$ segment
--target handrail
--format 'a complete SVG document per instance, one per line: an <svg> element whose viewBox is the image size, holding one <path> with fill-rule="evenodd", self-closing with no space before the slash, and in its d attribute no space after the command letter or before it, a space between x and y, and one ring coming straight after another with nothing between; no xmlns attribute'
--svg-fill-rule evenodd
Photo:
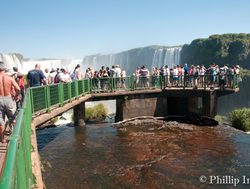
<svg viewBox="0 0 250 189"><path fill-rule="evenodd" d="M196 86L205 90L209 87L221 87L221 78L216 75L206 75L198 77L187 75L179 76L154 76L136 77L136 76L121 78L100 78L86 79L64 84L62 83L31 88L27 89L23 107L19 111L15 128L12 135L9 140L9 145L6 156L6 161L3 172L0 178L0 189L11 189L16 188L25 189L32 188L35 184L34 177L32 173L31 152L32 149L31 144L31 129L32 115L39 111L44 111L49 112L53 106L61 106L66 102L68 102L89 93L106 92L112 93L118 90L130 90L153 89L157 88L161 89L165 89L169 87L176 87L185 89L188 87L192 87ZM222 89L225 87L234 89L238 87L238 78L237 74L232 76L226 76L224 79Z"/></svg>
<svg viewBox="0 0 250 189"><path fill-rule="evenodd" d="M32 174L31 151L31 127L30 129L31 121L31 115L30 92L28 88L26 95L24 105L19 111L17 118L15 127L12 135L9 139L8 148L6 156L6 161L3 172L0 179L0 188L6 189L21 188L19 189L27 188L31 188L35 184L34 179Z"/></svg>

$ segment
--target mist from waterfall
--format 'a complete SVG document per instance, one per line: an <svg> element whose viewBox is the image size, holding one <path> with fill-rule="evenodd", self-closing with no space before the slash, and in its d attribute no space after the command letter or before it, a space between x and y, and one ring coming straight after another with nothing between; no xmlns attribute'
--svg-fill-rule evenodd
<svg viewBox="0 0 250 189"><path fill-rule="evenodd" d="M23 74L27 74L29 70L30 70L34 69L36 64L40 64L41 66L41 70L43 70L44 71L47 67L50 71L53 67L54 69L59 68L66 67L69 71L74 70L75 66L82 63L82 59L23 59L15 54L1 54L0 52L0 61L3 61L5 65L5 67L10 68L17 67L21 73L22 72Z"/></svg>
<svg viewBox="0 0 250 189"><path fill-rule="evenodd" d="M170 67L180 64L180 55L182 47L171 47L153 46L149 46L151 47L138 48L127 51L122 52L120 53L103 55L99 54L90 56L86 56L83 60L83 64L82 65L87 68L87 67L91 67L95 69L100 69L102 65L103 66L107 67L107 66L111 68L111 66L116 64L120 65L121 68L126 70L128 74L132 74L135 71L136 67L145 65L151 71L152 67L156 67L160 68L165 65L167 65Z"/></svg>
<svg viewBox="0 0 250 189"><path fill-rule="evenodd" d="M150 71L153 66L159 68L165 65L172 67L176 65L180 64L180 59L181 47L174 47L152 46L148 46L150 47L138 48L118 53L102 55L102 54L93 55L84 57L84 59L23 59L15 54L0 54L0 61L2 60L8 68L16 67L20 68L18 69L25 74L27 74L29 70L34 69L35 64L40 64L43 71L47 68L50 70L53 68L57 68L66 67L70 71L74 70L75 66L80 63L83 73L89 67L98 70L103 66L111 68L113 65L118 64L121 68L126 70L128 75L132 74L138 66L142 66L145 65Z"/></svg>
<svg viewBox="0 0 250 189"><path fill-rule="evenodd" d="M22 70L22 62L21 58L20 58L15 54L4 54L0 53L0 61L4 62L6 68L11 68L16 67L20 70Z"/></svg>

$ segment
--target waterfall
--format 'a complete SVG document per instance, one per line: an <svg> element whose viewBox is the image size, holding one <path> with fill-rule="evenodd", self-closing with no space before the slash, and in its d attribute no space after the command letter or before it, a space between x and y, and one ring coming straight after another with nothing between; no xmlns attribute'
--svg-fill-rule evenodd
<svg viewBox="0 0 250 189"><path fill-rule="evenodd" d="M83 67L88 68L86 67L91 67L95 69L95 70L99 70L102 66L107 66L111 68L111 66L117 64L121 66L121 68L126 70L129 75L133 73L136 68L136 67L144 65L151 71L152 67L156 67L160 68L165 65L167 65L170 67L180 64L180 55L182 47L175 47L149 46L151 47L138 48L118 53L104 55L100 54L89 56L84 57L82 64Z"/></svg>
<svg viewBox="0 0 250 189"><path fill-rule="evenodd" d="M70 71L74 70L75 66L82 63L82 59L23 59L19 58L16 54L1 54L0 52L0 61L3 61L7 68L10 68L17 67L23 74L27 74L29 70L30 70L34 69L36 64L40 64L41 66L41 70L43 70L44 71L47 67L50 71L52 68L57 69L55 68L60 68L64 66Z"/></svg>
<svg viewBox="0 0 250 189"><path fill-rule="evenodd" d="M154 53L153 61L152 64L151 68L154 67L158 67L158 68L162 67L164 63L163 60L164 50L162 49L156 49Z"/></svg>
<svg viewBox="0 0 250 189"><path fill-rule="evenodd" d="M159 48L161 49L156 49L154 53L153 62L151 67L156 67L160 68L165 65L167 65L172 68L173 67L180 64L180 59L181 47L172 47L168 48L164 48L166 49Z"/></svg>
<svg viewBox="0 0 250 189"><path fill-rule="evenodd" d="M3 61L6 67L7 68L11 68L16 67L20 70L22 70L22 62L20 58L18 58L16 54L4 54L0 53L0 61Z"/></svg>
<svg viewBox="0 0 250 189"><path fill-rule="evenodd" d="M25 74L27 74L29 70L34 69L35 64L40 64L43 71L47 68L50 70L53 68L60 68L66 66L71 72L77 64L81 64L81 69L85 74L85 70L89 67L91 67L95 70L99 70L103 66L111 68L113 65L118 64L121 68L126 70L128 75L132 74L138 66L146 66L150 71L153 66L160 68L165 65L172 66L180 64L180 56L182 47L174 47L152 46L132 49L124 52L103 55L101 54L93 55L84 57L84 59L21 59L21 56L17 56L17 54L0 54L0 61L4 62L8 68L16 67L20 68L18 69Z"/></svg>
<svg viewBox="0 0 250 189"><path fill-rule="evenodd" d="M164 60L164 64L170 66L168 67L172 67L180 64L180 58L181 48L177 48L173 47L175 48L170 48L166 49L165 57Z"/></svg>

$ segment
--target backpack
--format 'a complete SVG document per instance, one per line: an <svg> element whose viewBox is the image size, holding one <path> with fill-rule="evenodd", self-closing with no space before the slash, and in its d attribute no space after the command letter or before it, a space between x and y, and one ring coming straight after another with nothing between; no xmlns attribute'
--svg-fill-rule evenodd
<svg viewBox="0 0 250 189"><path fill-rule="evenodd" d="M54 83L59 83L59 74L57 73L54 78Z"/></svg>
<svg viewBox="0 0 250 189"><path fill-rule="evenodd" d="M73 80L77 79L76 78L75 70L76 71L75 69L70 75L70 78Z"/></svg>

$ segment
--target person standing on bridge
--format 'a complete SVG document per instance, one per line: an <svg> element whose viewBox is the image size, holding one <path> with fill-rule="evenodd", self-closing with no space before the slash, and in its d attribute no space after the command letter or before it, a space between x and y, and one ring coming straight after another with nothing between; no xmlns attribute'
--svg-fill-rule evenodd
<svg viewBox="0 0 250 189"><path fill-rule="evenodd" d="M80 64L77 64L77 65L73 71L70 75L72 81L77 80L81 80L83 78L80 66Z"/></svg>
<svg viewBox="0 0 250 189"><path fill-rule="evenodd" d="M4 126L5 124L4 117L6 114L8 118L10 123L14 121L15 118L14 115L16 111L16 105L15 100L18 99L20 90L20 88L16 82L15 79L5 73L6 68L4 64L4 62L0 62L0 142L5 143L6 141L4 138L4 130L5 130ZM13 93L14 91L14 95Z"/></svg>
<svg viewBox="0 0 250 189"><path fill-rule="evenodd" d="M29 71L27 76L28 86L31 87L37 87L43 85L41 84L46 84L46 78L43 72L42 72L40 64L36 64L35 67L35 69Z"/></svg>
<svg viewBox="0 0 250 189"><path fill-rule="evenodd" d="M20 88L19 101L17 103L17 108L20 108L23 104L23 103L25 92L24 76L19 70L17 67L13 67L13 70L16 74L15 80L19 86Z"/></svg>

